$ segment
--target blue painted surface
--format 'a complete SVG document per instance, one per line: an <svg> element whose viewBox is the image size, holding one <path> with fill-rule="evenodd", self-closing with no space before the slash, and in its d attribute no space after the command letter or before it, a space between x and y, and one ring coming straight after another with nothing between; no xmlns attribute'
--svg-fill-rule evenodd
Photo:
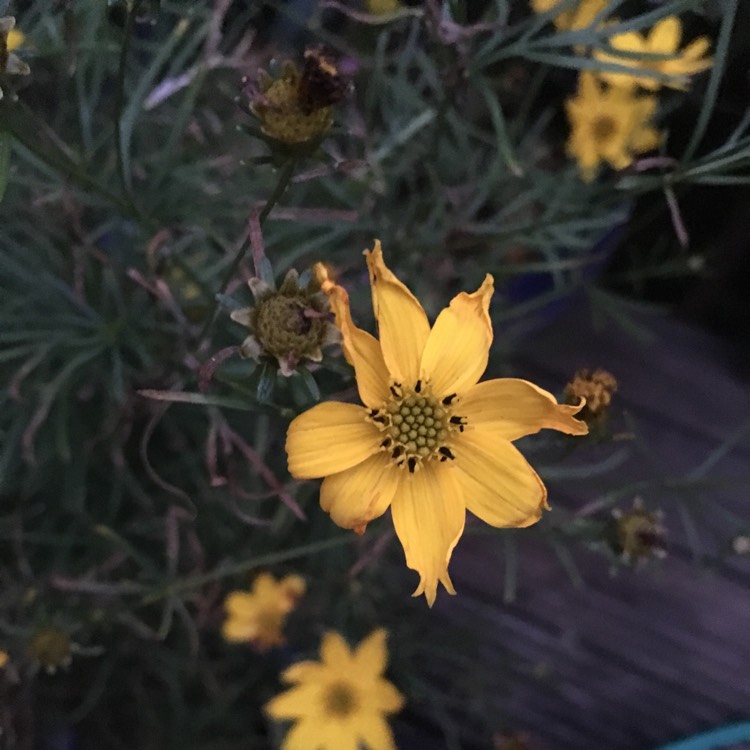
<svg viewBox="0 0 750 750"><path fill-rule="evenodd" d="M720 750L744 742L750 742L750 721L729 725L698 734L680 741L661 746L655 750Z"/></svg>

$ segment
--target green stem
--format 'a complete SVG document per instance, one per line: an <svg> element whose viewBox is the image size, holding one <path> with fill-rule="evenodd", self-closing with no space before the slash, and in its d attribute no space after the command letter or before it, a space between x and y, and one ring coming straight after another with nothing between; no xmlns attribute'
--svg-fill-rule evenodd
<svg viewBox="0 0 750 750"><path fill-rule="evenodd" d="M258 217L259 224L262 225L289 185L297 162L295 158L290 158L281 169L275 186ZM241 245L221 281L217 295L222 293L235 275L246 252L249 244L249 237ZM211 314L199 336L199 340L203 339L210 331L218 316L220 303L216 300Z"/></svg>
<svg viewBox="0 0 750 750"><path fill-rule="evenodd" d="M125 81L127 60L134 28L136 16L142 0L135 0L133 4L128 11L124 31L124 36L120 52L117 80L116 96L114 114L114 121L116 140L116 156L119 176L123 190L129 201L132 202L131 184L130 177L125 165L124 154L125 145L123 141L122 121L125 99Z"/></svg>
<svg viewBox="0 0 750 750"><path fill-rule="evenodd" d="M294 559L304 557L351 543L353 538L351 534L346 534L286 550L264 554L235 564L221 566L206 574L186 578L171 584L144 596L140 603L144 606L205 585L215 581L245 573L255 568L274 565Z"/></svg>

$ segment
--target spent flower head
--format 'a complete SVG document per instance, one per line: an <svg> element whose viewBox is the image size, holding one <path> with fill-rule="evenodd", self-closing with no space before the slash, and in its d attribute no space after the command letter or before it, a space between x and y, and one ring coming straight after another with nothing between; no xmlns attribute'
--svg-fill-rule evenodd
<svg viewBox="0 0 750 750"><path fill-rule="evenodd" d="M630 563L641 563L651 558L663 558L666 554L666 530L662 524L663 514L659 511L650 511L646 509L641 498L634 498L632 509L624 511L617 509L613 510L612 514L614 519L614 551L622 557L623 561Z"/></svg>
<svg viewBox="0 0 750 750"><path fill-rule="evenodd" d="M339 633L329 632L324 635L320 650L320 661L305 661L293 665L282 673L281 680L295 685L265 705L265 712L274 719L295 721L281 746L282 750L338 750L361 747L371 750L395 750L395 742L385 716L398 712L403 706L404 698L392 684L383 677L387 662L386 631L381 629L373 632L352 651Z"/></svg>
<svg viewBox="0 0 750 750"><path fill-rule="evenodd" d="M601 368L595 370L583 369L576 372L573 378L565 387L564 391L567 403L579 403L581 399L585 399L585 405L578 416L582 419L591 427L600 424L606 419L613 396L617 391L618 385L614 376L609 372Z"/></svg>
<svg viewBox="0 0 750 750"><path fill-rule="evenodd" d="M243 357L260 361L263 357L277 360L280 373L287 377L292 375L299 365L305 361L318 362L322 361L322 347L340 342L338 332L332 321L327 296L320 289L316 281L312 280L303 286L296 270L290 269L278 290L258 277L251 278L248 283L255 299L255 306L233 311L229 316L235 321L245 326L251 332L241 345L240 352Z"/></svg>
<svg viewBox="0 0 750 750"><path fill-rule="evenodd" d="M307 151L316 147L333 124L333 105L343 97L347 86L332 55L321 48L310 48L305 51L305 59L302 69L289 60L282 64L279 75L274 77L262 69L258 75L258 89L250 93L249 109L258 119L262 132L276 145L287 151Z"/></svg>
<svg viewBox="0 0 750 750"><path fill-rule="evenodd" d="M680 50L682 28L680 19L675 16L670 16L658 22L648 34L632 31L613 35L608 42L615 52L596 50L593 57L602 62L613 63L636 69L630 72L601 71L598 75L610 85L631 89L639 87L657 92L662 86L685 90L688 86L690 77L711 67L713 63L712 58L705 56L711 45L707 37L699 37ZM649 70L667 76L666 80L648 75ZM627 54L619 56L617 50Z"/></svg>
<svg viewBox="0 0 750 750"><path fill-rule="evenodd" d="M432 328L420 303L384 263L379 241L367 256L374 309L381 340L353 325L346 290L333 283L328 292L342 338L344 357L353 365L362 406L335 402L321 403L297 417L289 427L286 446L290 473L300 479L325 477L321 488L320 503L338 525L363 534L367 524L391 507L394 526L405 553L407 565L418 572L421 579L414 596L424 593L430 606L435 600L438 582L455 594L447 569L451 553L463 532L466 509L494 527L525 527L538 521L547 505L545 485L511 441L549 427L576 436L588 433L586 424L574 418L582 405L559 405L549 393L522 379L501 379L478 383L487 365L493 335L488 310L494 282L489 274L476 292L459 294L440 314Z"/></svg>
<svg viewBox="0 0 750 750"><path fill-rule="evenodd" d="M54 673L61 667L65 668L70 665L76 646L67 632L56 626L48 626L35 631L27 643L27 650L33 661L49 673Z"/></svg>
<svg viewBox="0 0 750 750"><path fill-rule="evenodd" d="M603 161L618 170L628 167L637 155L655 149L661 141L661 134L649 123L657 108L657 100L651 96L635 96L626 88L601 86L594 73L584 72L580 75L577 95L564 103L572 131L566 147L569 154L577 160L582 178L586 181L592 181Z"/></svg>
<svg viewBox="0 0 750 750"><path fill-rule="evenodd" d="M243 642L252 644L260 652L284 644L283 628L289 613L295 609L300 598L304 594L306 587L304 579L296 575L290 575L278 580L268 573L262 573L254 580L251 591L234 591L227 596L224 605L227 616L222 628L222 634L227 641L238 643Z"/></svg>
<svg viewBox="0 0 750 750"><path fill-rule="evenodd" d="M30 73L30 67L17 56L14 51L23 44L25 38L22 32L15 28L15 18L11 16L0 17L0 75L4 74L27 75ZM0 99L4 96L0 87Z"/></svg>

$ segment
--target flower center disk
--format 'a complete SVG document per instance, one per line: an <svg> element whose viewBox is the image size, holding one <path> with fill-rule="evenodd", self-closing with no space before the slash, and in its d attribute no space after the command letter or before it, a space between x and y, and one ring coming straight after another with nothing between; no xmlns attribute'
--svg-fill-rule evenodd
<svg viewBox="0 0 750 750"><path fill-rule="evenodd" d="M325 710L328 715L339 718L347 717L358 709L358 704L356 695L351 685L342 681L333 683L325 690L324 700Z"/></svg>
<svg viewBox="0 0 750 750"><path fill-rule="evenodd" d="M426 460L437 458L441 460L454 459L453 455L446 443L451 432L456 429L462 430L466 422L465 418L451 415L450 404L456 396L449 396L441 400L435 397L427 387L419 380L413 389L405 390L397 383L391 386L392 397L385 403L382 409L371 412L370 417L383 430L385 437L380 447L391 452L391 457L398 466L407 466L412 473Z"/></svg>

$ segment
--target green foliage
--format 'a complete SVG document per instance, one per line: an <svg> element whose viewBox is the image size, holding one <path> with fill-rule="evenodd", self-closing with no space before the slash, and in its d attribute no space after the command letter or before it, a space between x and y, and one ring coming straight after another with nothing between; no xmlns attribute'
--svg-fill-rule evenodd
<svg viewBox="0 0 750 750"><path fill-rule="evenodd" d="M693 137L681 153L668 142L659 170L609 173L586 185L564 150L562 103L574 88L576 69L607 67L573 51L576 45L603 45L615 31L646 28L665 15L703 10L698 0L638 4L614 29L555 32L547 16L535 16L515 3L485 2L480 17L459 27L471 3L445 2L442 26L425 5L366 23L318 9L302 21L309 43L324 42L360 63L350 94L336 108L336 124L321 148L306 156L279 155L261 136L241 97L242 79L273 57L302 59L302 45L287 50L273 37L282 23L297 19L293 3L212 3L184 0L54 3L35 0L18 17L33 75L5 83L0 112L0 297L0 603L0 637L23 687L8 692L15 716L34 715L49 735L75 734L82 748L266 748L274 736L259 708L278 688L279 669L314 650L323 631L333 627L356 638L381 625L392 629L393 681L453 742L487 740L494 721L470 695L504 688L506 676L476 672L458 688L434 683L430 658L441 650L460 667L472 654L467 626L442 627L426 647L421 635L435 621L422 602L407 599L414 582L386 519L372 524L363 540L334 526L318 506L318 483L290 480L283 451L287 421L319 400L355 390L351 368L328 350L320 366L283 379L269 363L210 358L242 343L243 331L227 313L250 302L244 283L253 273L280 281L288 269L325 260L350 290L355 320L371 321L362 250L379 237L389 258L433 316L458 289L472 289L491 271L501 292L492 310L497 329L524 332L550 304L592 284L607 254L605 237L627 220L638 195L677 190L689 184L748 184L750 137L747 116L719 146L702 147L717 102L737 3L727 2L716 23L715 63L701 100ZM289 647L264 657L220 640L223 597L261 569L302 573L309 593L289 625ZM643 487L611 488L606 475L627 453L606 430L593 458L582 440L584 468L567 464L571 441L544 437L531 448L549 478L587 482L604 512ZM558 510L537 529L578 581L570 546L597 542L602 528ZM78 647L68 672L42 675L26 653L29 637L49 624L67 631ZM494 531L503 562L506 600L512 600L517 584L516 531ZM542 295L517 297L512 283L536 272L549 275L550 286ZM610 294L591 292L595 312L629 322L626 308ZM31 747L21 721L6 727L21 747ZM251 247L248 225L255 215L265 248ZM662 127L683 93L664 98ZM513 335L499 334L496 350L509 354ZM668 268L684 273L685 261L677 256Z"/></svg>

